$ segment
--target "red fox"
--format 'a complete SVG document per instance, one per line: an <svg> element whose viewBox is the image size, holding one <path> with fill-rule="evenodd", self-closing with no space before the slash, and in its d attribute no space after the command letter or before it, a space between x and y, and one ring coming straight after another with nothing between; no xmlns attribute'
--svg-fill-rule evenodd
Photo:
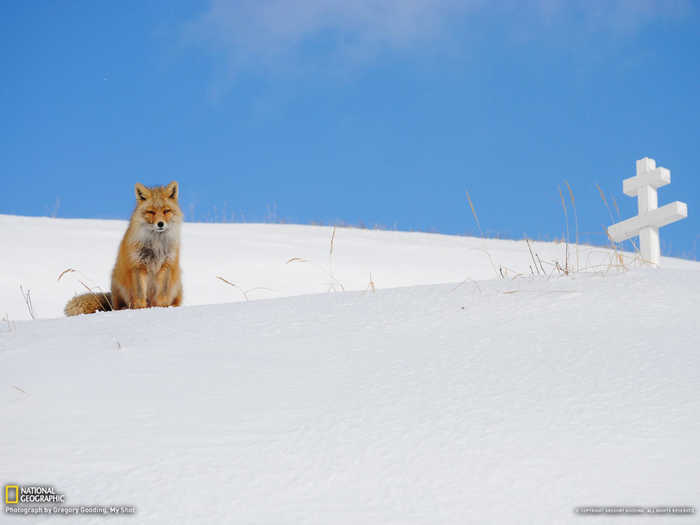
<svg viewBox="0 0 700 525"><path fill-rule="evenodd" d="M182 301L182 288L179 263L180 231L183 215L178 205L178 184L174 181L166 186L148 188L138 182L135 186L136 206L126 232L120 244L116 263L112 272L111 293L89 293L76 296L67 303L64 311L67 316L113 310L135 308L179 306Z"/></svg>

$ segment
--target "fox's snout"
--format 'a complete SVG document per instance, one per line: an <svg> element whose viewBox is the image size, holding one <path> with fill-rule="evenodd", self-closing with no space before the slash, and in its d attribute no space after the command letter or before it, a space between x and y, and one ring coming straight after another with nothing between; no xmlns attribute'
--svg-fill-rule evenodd
<svg viewBox="0 0 700 525"><path fill-rule="evenodd" d="M165 214L161 212L151 212L147 211L142 218L144 226L156 232L164 232L171 226L174 219L175 219L170 212Z"/></svg>

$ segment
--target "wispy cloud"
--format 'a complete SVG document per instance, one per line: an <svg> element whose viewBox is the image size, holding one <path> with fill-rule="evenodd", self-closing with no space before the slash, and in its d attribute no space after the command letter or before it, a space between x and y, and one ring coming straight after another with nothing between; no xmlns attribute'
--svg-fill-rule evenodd
<svg viewBox="0 0 700 525"><path fill-rule="evenodd" d="M214 0L209 9L189 26L188 34L195 39L209 43L226 52L236 65L265 63L298 53L305 46L324 39L325 49L353 58L370 56L383 50L411 47L424 40L436 38L445 28L451 17L464 15L482 8L486 0L304 0L300 1L278 0Z"/></svg>
<svg viewBox="0 0 700 525"><path fill-rule="evenodd" d="M690 0L502 0L498 2L481 0L213 0L208 9L188 26L188 36L199 42L204 42L225 53L233 67L270 64L299 55L308 46L319 45L329 52L356 61L374 57L386 51L410 50L424 43L442 40L456 27L469 30L470 17L486 14L502 17L505 24L526 20L545 27L565 21L589 30L619 31L632 32L660 17L677 16L689 8Z"/></svg>
<svg viewBox="0 0 700 525"><path fill-rule="evenodd" d="M578 19L583 28L631 33L638 30L658 19L678 17L688 12L692 4L691 0L536 0L536 7L539 14L545 18L561 19L565 17Z"/></svg>

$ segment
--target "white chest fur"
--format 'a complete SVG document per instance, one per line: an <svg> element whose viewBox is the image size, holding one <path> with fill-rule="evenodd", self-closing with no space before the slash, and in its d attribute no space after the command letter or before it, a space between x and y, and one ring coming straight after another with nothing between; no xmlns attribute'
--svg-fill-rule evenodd
<svg viewBox="0 0 700 525"><path fill-rule="evenodd" d="M179 238L179 228L176 226L172 226L163 232L158 232L152 229L150 226L140 228L137 237L137 249L135 253L135 257L139 263L144 264L152 271L157 271L166 261L175 259Z"/></svg>

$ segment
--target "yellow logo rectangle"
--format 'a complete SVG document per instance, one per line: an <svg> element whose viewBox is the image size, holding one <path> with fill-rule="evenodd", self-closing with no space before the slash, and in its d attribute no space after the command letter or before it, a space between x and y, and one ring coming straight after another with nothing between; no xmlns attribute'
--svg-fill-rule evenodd
<svg viewBox="0 0 700 525"><path fill-rule="evenodd" d="M5 485L5 504L17 504L19 500L19 485ZM14 499L10 499L10 491L14 489Z"/></svg>

